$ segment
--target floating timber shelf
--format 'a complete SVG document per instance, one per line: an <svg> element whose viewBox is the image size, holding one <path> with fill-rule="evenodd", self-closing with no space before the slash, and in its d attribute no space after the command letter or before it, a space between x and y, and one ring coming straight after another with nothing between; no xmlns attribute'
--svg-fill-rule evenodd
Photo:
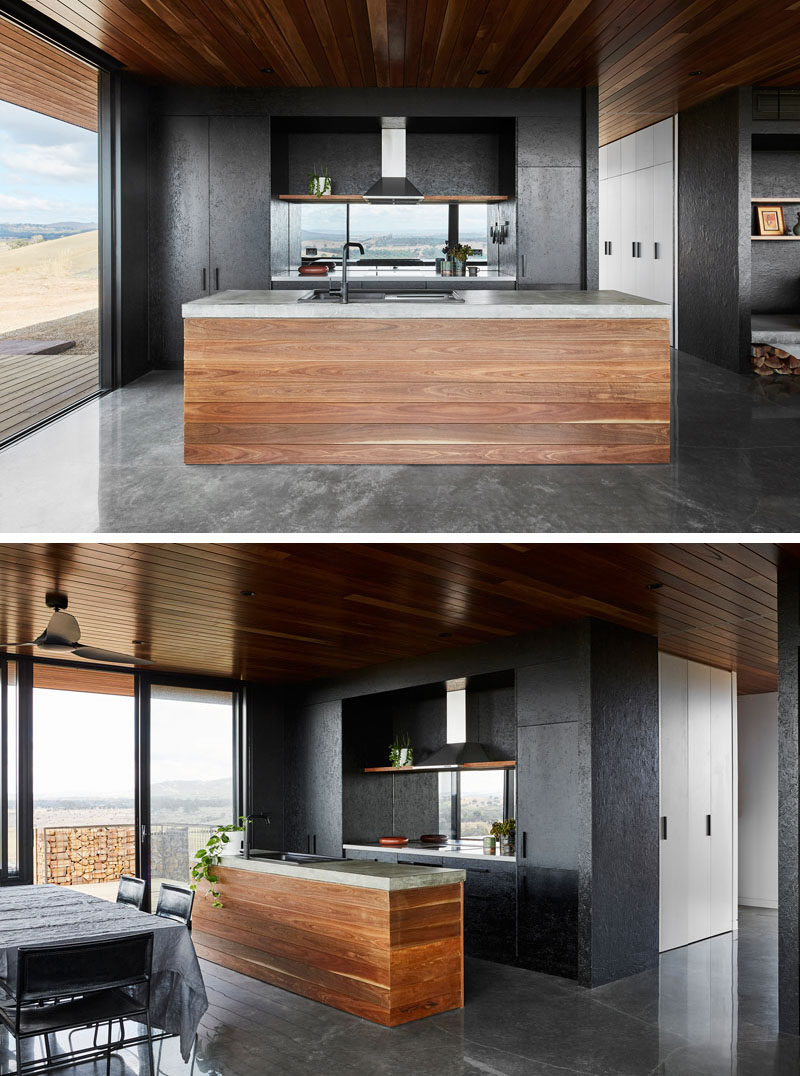
<svg viewBox="0 0 800 1076"><path fill-rule="evenodd" d="M751 236L752 241L787 241L785 240L795 241L800 240L800 236L789 235L789 236L783 235L785 236Z"/></svg>
<svg viewBox="0 0 800 1076"><path fill-rule="evenodd" d="M516 766L516 760L505 760L501 761L493 761L470 763L454 766L433 766L429 767L424 765L397 767L388 766L369 768L364 769L363 773L387 773L451 771L485 770L511 768Z"/></svg>
<svg viewBox="0 0 800 1076"><path fill-rule="evenodd" d="M280 200L295 203L365 203L366 201L363 195L349 195L343 194L322 196L294 194L282 194L278 196ZM471 196L425 196L422 202L430 204L467 203L496 203L508 201L508 196L502 195L473 195Z"/></svg>
<svg viewBox="0 0 800 1076"><path fill-rule="evenodd" d="M751 198L751 202L759 204L768 203L776 203L783 204L800 203L800 197L789 197L776 196L772 197L757 198L755 197Z"/></svg>

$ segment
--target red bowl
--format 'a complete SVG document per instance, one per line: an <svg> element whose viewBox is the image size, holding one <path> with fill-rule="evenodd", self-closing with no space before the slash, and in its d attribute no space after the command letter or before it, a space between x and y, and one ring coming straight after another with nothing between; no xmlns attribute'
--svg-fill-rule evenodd
<svg viewBox="0 0 800 1076"><path fill-rule="evenodd" d="M409 843L407 837L390 836L388 837L383 837L379 838L379 844L384 846L395 847L403 846Z"/></svg>
<svg viewBox="0 0 800 1076"><path fill-rule="evenodd" d="M301 266L298 270L298 274L302 276L328 276L328 268L327 264L310 264Z"/></svg>

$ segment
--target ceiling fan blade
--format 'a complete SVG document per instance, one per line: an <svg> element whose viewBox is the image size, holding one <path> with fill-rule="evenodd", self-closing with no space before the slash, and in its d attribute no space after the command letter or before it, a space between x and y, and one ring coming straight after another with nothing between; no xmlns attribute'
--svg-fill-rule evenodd
<svg viewBox="0 0 800 1076"><path fill-rule="evenodd" d="M126 664L137 665L150 665L154 663L150 660L136 657L89 646L80 645L73 648L73 653L78 657L89 660L101 662Z"/></svg>
<svg viewBox="0 0 800 1076"><path fill-rule="evenodd" d="M77 620L70 614L61 611L57 611L52 614L44 635L54 640L62 640L69 643L77 643L80 638L80 629Z"/></svg>

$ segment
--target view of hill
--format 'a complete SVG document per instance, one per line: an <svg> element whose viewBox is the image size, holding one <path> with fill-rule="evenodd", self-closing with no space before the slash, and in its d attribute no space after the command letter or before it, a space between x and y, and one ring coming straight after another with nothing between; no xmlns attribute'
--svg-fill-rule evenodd
<svg viewBox="0 0 800 1076"><path fill-rule="evenodd" d="M187 781L161 782L153 785L151 791L152 822L195 823L215 822L223 816L231 797L231 783L229 777L217 780L193 782ZM117 797L89 795L85 797L74 796L61 798L36 796L34 808L34 826L39 827L54 827L72 825L103 825L132 823L134 818L134 802L132 797Z"/></svg>
<svg viewBox="0 0 800 1076"><path fill-rule="evenodd" d="M41 236L45 239L54 239L89 231L97 231L97 222L74 222L66 221L47 224L33 223L20 223L0 222L0 239L16 238L30 239L36 236Z"/></svg>
<svg viewBox="0 0 800 1076"><path fill-rule="evenodd" d="M87 310L96 309L98 305L98 231L83 231L12 248L15 239L0 241L0 333L24 328L44 321L55 320Z"/></svg>

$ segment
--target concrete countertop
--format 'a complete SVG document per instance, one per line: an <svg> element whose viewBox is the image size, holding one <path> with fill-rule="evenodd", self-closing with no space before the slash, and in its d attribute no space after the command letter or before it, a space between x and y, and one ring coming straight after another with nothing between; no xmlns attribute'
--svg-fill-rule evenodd
<svg viewBox="0 0 800 1076"><path fill-rule="evenodd" d="M481 849L464 849L421 844L417 842L409 842L409 844L401 847L389 847L371 843L359 844L346 844L342 846L346 850L387 853L410 854L421 856L442 857L469 860L479 860L489 862L516 863L516 856L484 854Z"/></svg>
<svg viewBox="0 0 800 1076"><path fill-rule="evenodd" d="M304 864L288 863L279 860L255 859L248 860L232 856L223 858L220 867L224 869L236 869L293 878L312 882L319 881L370 889L397 891L453 884L465 881L466 875L464 870L403 864L342 860Z"/></svg>
<svg viewBox="0 0 800 1076"><path fill-rule="evenodd" d="M454 318L587 319L670 318L671 306L616 291L504 291L479 290L462 292L465 301L433 303L422 301L360 303L354 300L347 304L324 302L299 303L295 293L284 291L248 291L230 290L220 292L183 304L183 318L315 318L387 319ZM315 287L311 281L309 291Z"/></svg>

